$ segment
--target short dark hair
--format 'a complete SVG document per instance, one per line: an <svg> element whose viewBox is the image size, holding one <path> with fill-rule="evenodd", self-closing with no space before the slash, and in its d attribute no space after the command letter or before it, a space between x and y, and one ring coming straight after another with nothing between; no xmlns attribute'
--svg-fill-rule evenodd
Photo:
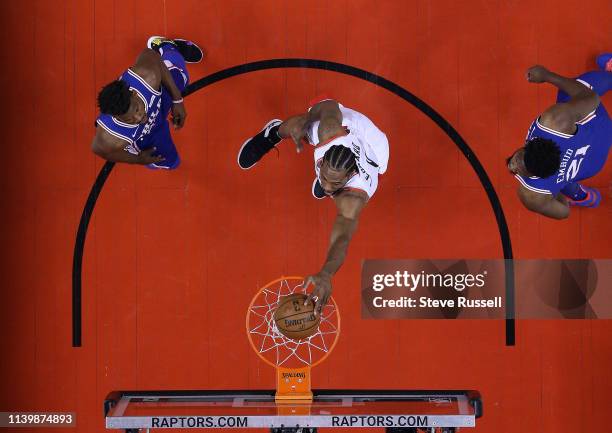
<svg viewBox="0 0 612 433"><path fill-rule="evenodd" d="M558 145L552 140L539 137L535 137L528 141L525 146L524 159L525 167L530 174L542 178L546 178L552 176L559 169L561 160L561 151Z"/></svg>
<svg viewBox="0 0 612 433"><path fill-rule="evenodd" d="M333 145L326 151L324 155L324 159L328 164L329 167L335 170L345 170L349 172L356 170L356 161L355 156L352 151L348 148L344 146L340 145Z"/></svg>
<svg viewBox="0 0 612 433"><path fill-rule="evenodd" d="M102 114L120 115L124 114L128 111L130 104L131 93L127 84L121 80L115 80L102 88L98 95L98 105Z"/></svg>

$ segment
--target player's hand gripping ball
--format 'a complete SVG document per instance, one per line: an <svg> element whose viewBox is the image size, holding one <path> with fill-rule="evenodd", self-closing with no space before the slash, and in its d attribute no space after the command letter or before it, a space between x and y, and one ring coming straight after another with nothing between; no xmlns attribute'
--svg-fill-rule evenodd
<svg viewBox="0 0 612 433"><path fill-rule="evenodd" d="M313 300L316 302L315 307L315 314L320 315L324 306L328 303L330 296L331 298L332 289L331 276L324 272L319 272L319 273L306 278L304 284L304 289L307 289L310 285L314 286L312 291L308 297L308 301Z"/></svg>

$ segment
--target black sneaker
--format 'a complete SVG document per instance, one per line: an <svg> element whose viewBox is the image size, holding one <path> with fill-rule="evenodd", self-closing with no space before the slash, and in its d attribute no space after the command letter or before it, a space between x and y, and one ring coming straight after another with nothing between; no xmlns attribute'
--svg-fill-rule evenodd
<svg viewBox="0 0 612 433"><path fill-rule="evenodd" d="M237 160L240 167L245 170L252 167L268 152L278 144L281 140L277 133L279 127L283 122L277 118L267 123L264 127L258 134L244 142L239 151Z"/></svg>
<svg viewBox="0 0 612 433"><path fill-rule="evenodd" d="M176 45L178 50L184 58L186 63L199 63L203 59L204 55L203 50L198 46L194 42L182 39L173 39Z"/></svg>
<svg viewBox="0 0 612 433"><path fill-rule="evenodd" d="M312 189L312 194L315 198L319 199L323 199L327 197L327 195L321 185L318 179L319 178L315 178L313 182Z"/></svg>
<svg viewBox="0 0 612 433"><path fill-rule="evenodd" d="M171 44L177 49L184 59L186 63L197 63L201 61L204 55L202 50L194 42L183 39L169 39L162 36L151 36L147 42L147 47L156 51L161 54L163 53L163 44Z"/></svg>

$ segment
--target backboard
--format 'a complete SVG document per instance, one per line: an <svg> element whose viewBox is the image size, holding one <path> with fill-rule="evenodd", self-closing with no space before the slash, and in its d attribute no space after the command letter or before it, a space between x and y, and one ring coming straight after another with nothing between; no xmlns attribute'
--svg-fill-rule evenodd
<svg viewBox="0 0 612 433"><path fill-rule="evenodd" d="M381 428L405 428L410 432L416 428L446 428L446 432L461 427L475 427L476 419L482 415L482 403L478 391L318 390L313 390L313 402L279 402L275 400L276 390L262 391L234 391L122 391L110 393L105 401L106 428L130 431L142 429L183 428L196 429L227 428L242 429L259 428L278 429L284 431L301 428L305 431L313 431L317 428Z"/></svg>

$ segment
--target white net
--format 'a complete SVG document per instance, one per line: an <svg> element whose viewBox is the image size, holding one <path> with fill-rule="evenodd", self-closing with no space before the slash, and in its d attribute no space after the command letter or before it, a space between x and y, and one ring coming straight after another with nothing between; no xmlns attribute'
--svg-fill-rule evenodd
<svg viewBox="0 0 612 433"><path fill-rule="evenodd" d="M253 346L261 356L271 363L279 367L295 368L314 365L324 358L332 349L339 332L339 318L337 309L332 297L322 310L320 323L316 332L311 336L302 340L293 340L280 333L274 320L274 313L282 297L295 293L305 293L302 280L295 278L285 278L262 289L253 301L249 309L247 319L247 329Z"/></svg>

